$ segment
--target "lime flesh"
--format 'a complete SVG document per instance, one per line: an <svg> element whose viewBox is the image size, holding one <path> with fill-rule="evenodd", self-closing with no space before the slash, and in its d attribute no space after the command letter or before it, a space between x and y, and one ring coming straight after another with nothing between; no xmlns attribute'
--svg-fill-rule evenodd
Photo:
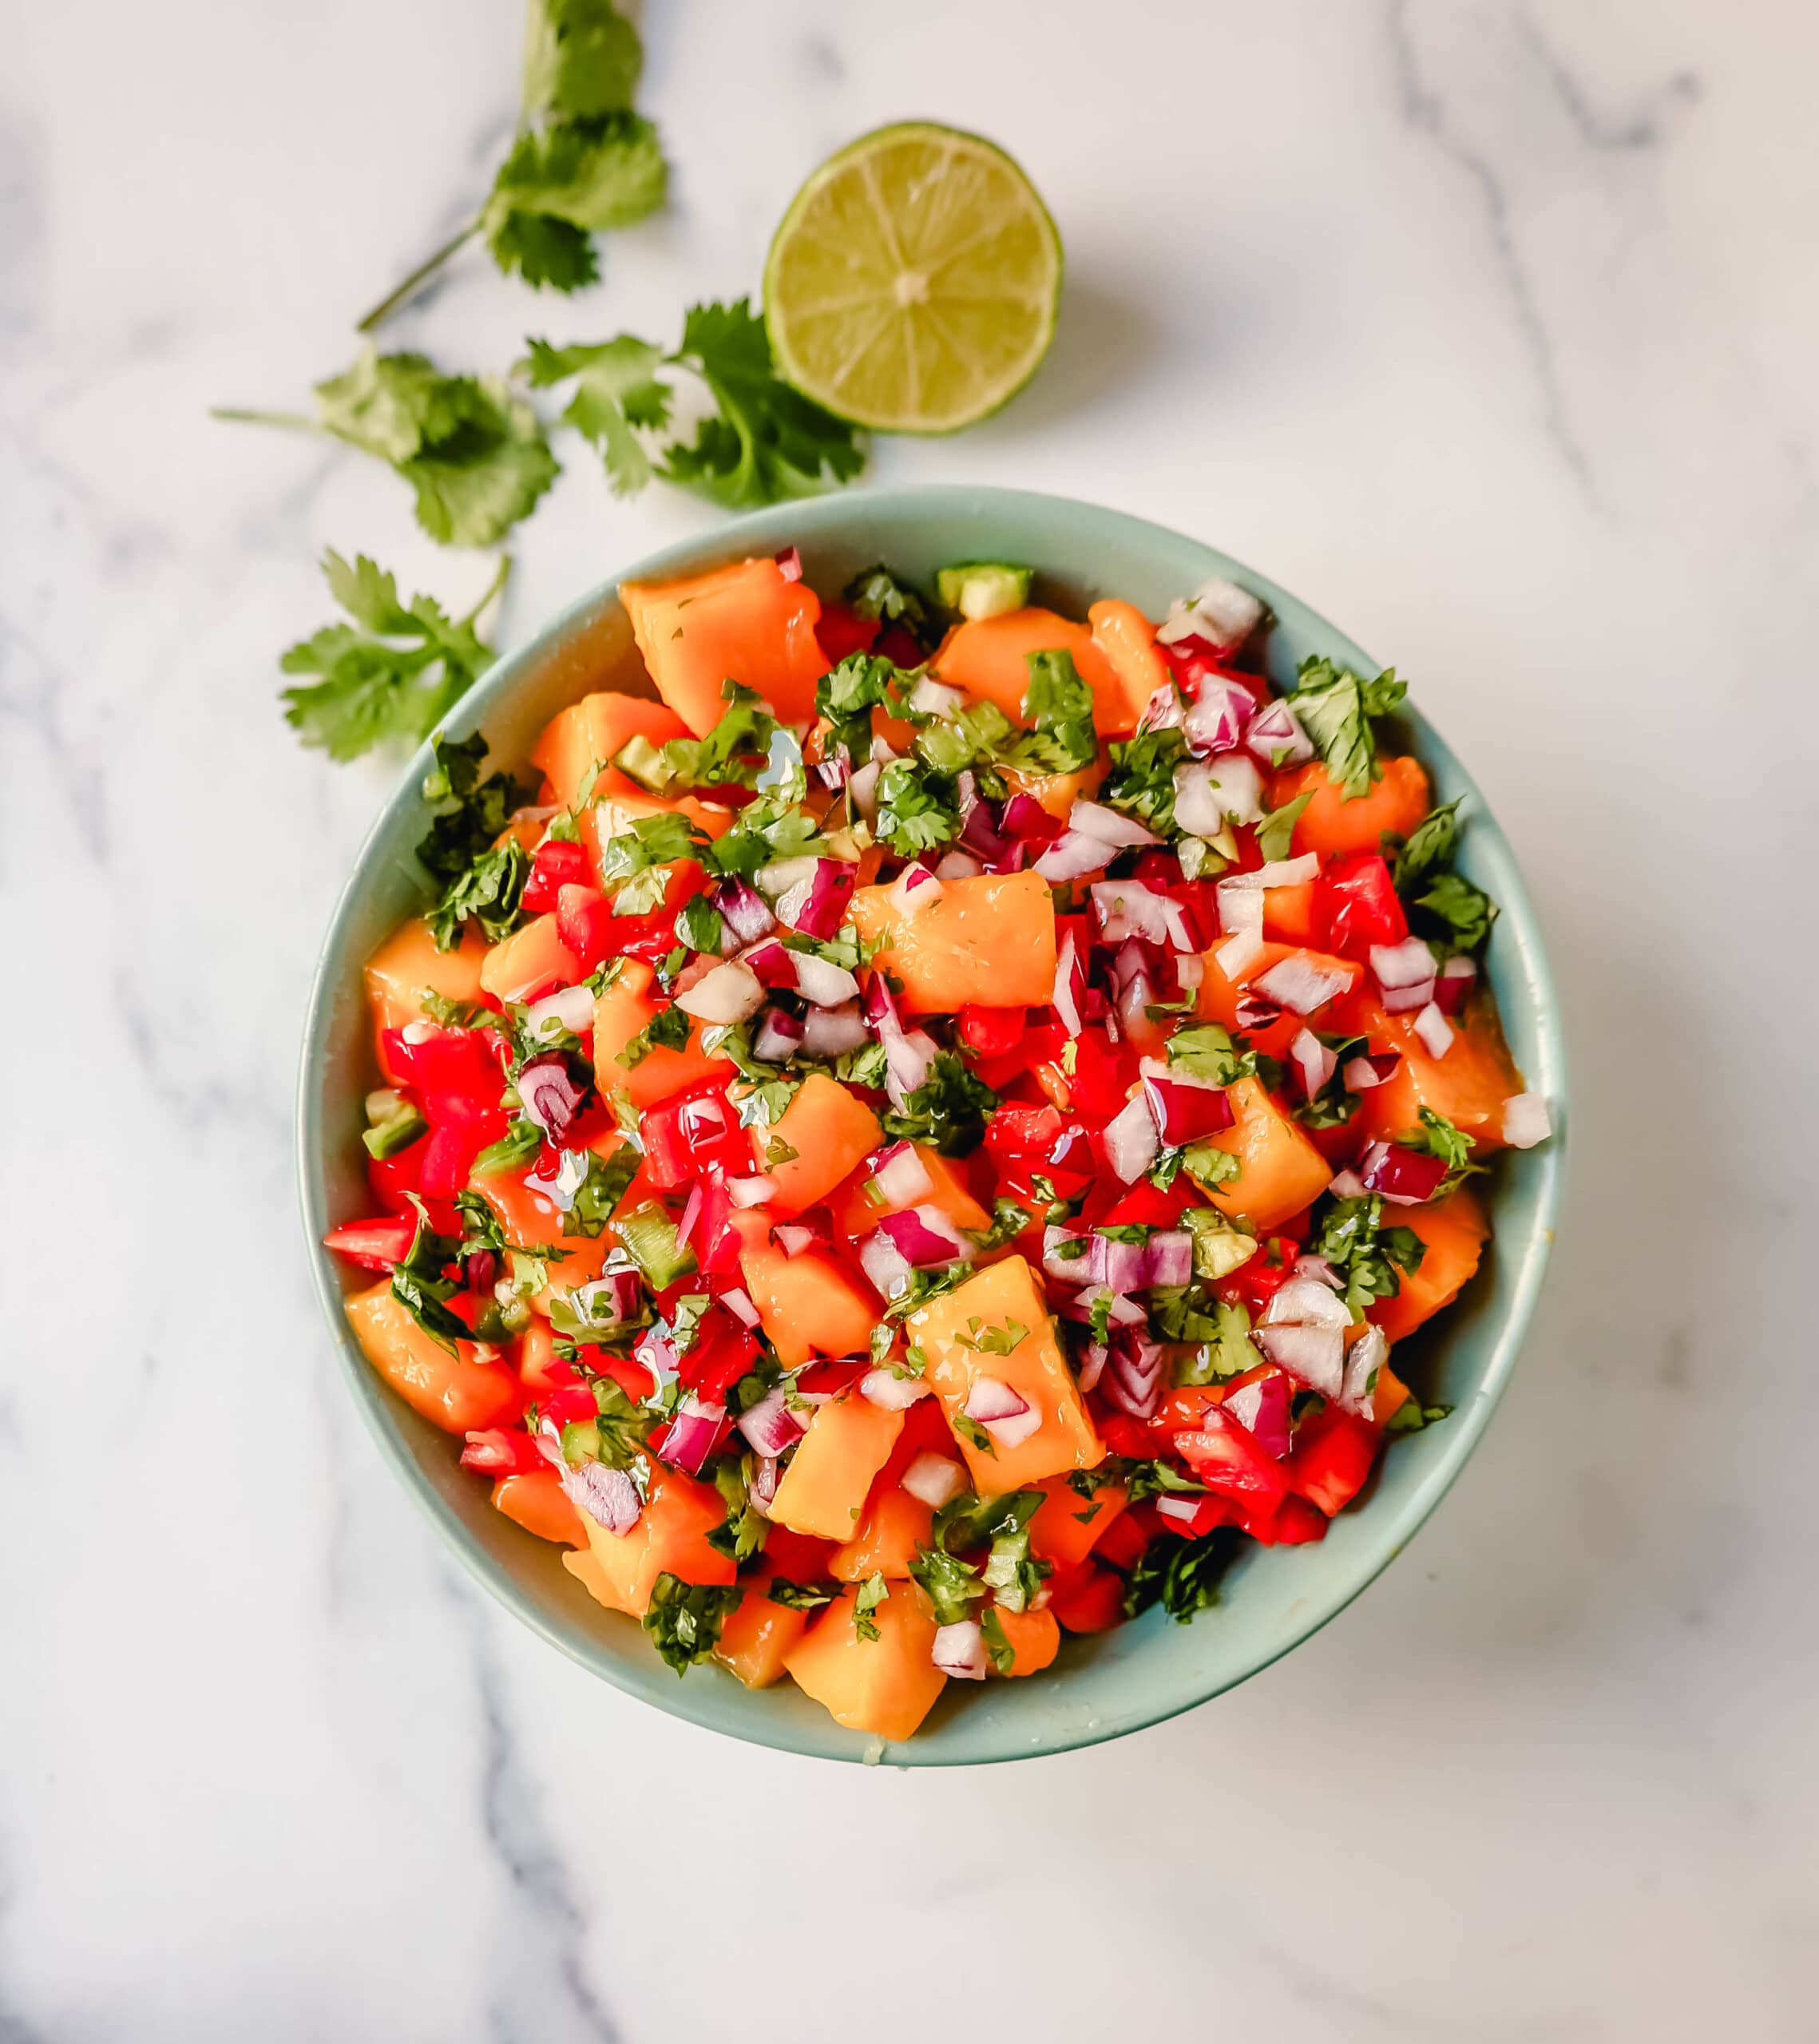
<svg viewBox="0 0 1819 2044"><path fill-rule="evenodd" d="M994 412L1028 381L1047 351L1054 329L1062 274L1060 239L1033 187L1011 157L982 139L931 123L889 126L861 138L823 164L798 192L774 239L766 267L765 319L779 370L797 388L843 418L881 431L933 434L955 431Z"/></svg>

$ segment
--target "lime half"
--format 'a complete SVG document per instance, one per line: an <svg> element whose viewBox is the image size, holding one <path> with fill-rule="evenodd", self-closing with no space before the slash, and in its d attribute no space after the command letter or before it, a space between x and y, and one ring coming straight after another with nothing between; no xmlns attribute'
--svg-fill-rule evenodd
<svg viewBox="0 0 1819 2044"><path fill-rule="evenodd" d="M779 369L795 386L843 418L884 432L942 434L971 425L999 408L1029 379L1048 350L1055 326L1063 266L1060 239L1040 199L1016 163L981 137L928 122L887 126L860 138L820 166L797 193L770 247L764 283L765 319Z"/></svg>

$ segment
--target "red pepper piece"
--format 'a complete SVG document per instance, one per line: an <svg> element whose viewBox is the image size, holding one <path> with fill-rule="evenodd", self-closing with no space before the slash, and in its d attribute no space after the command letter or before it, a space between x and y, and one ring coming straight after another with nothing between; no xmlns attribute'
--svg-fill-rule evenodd
<svg viewBox="0 0 1819 2044"><path fill-rule="evenodd" d="M538 915L557 909L561 889L569 885L593 886L595 877L586 849L577 842L549 839L537 849L522 893L521 905L527 914Z"/></svg>
<svg viewBox="0 0 1819 2044"><path fill-rule="evenodd" d="M1196 1476L1219 1495L1239 1498L1248 1510L1273 1511L1290 1485L1286 1470L1258 1444L1247 1430L1229 1420L1216 1406L1207 1411L1200 1430L1178 1432L1173 1437L1174 1448Z"/></svg>
<svg viewBox="0 0 1819 2044"><path fill-rule="evenodd" d="M639 1131L644 1146L646 1169L652 1182L664 1190L674 1190L707 1178L751 1175L755 1168L751 1137L726 1095L728 1076L701 1080L646 1111Z"/></svg>
<svg viewBox="0 0 1819 2044"><path fill-rule="evenodd" d="M1314 881L1314 922L1317 944L1329 952L1357 960L1366 960L1372 945L1392 946L1403 942L1409 933L1405 914L1394 889L1389 866L1380 854L1353 853L1330 859Z"/></svg>
<svg viewBox="0 0 1819 2044"><path fill-rule="evenodd" d="M724 1311L714 1310L706 1316L688 1352L681 1359L679 1373L684 1384L703 1403L723 1403L727 1393L747 1373L758 1352L758 1344L750 1332Z"/></svg>
<svg viewBox="0 0 1819 2044"><path fill-rule="evenodd" d="M529 1434L522 1429L495 1428L468 1432L460 1461L462 1467L494 1476L528 1473L549 1467L548 1462Z"/></svg>
<svg viewBox="0 0 1819 2044"><path fill-rule="evenodd" d="M956 1016L956 1027L963 1042L981 1058L999 1058L1013 1051L1024 1040L1028 1023L1028 1011L1021 1008L992 1008L969 1003L963 1004Z"/></svg>
<svg viewBox="0 0 1819 2044"><path fill-rule="evenodd" d="M824 603L814 628L815 637L826 659L834 666L854 652L870 652L878 640L882 628L881 620L864 618L847 606L836 603ZM920 664L919 652L910 664Z"/></svg>
<svg viewBox="0 0 1819 2044"><path fill-rule="evenodd" d="M1297 1429L1287 1467L1287 1478L1294 1490L1330 1518L1355 1496L1369 1476L1381 1437L1381 1429L1359 1417L1329 1406L1303 1421Z"/></svg>
<svg viewBox="0 0 1819 2044"><path fill-rule="evenodd" d="M342 1225L331 1230L323 1239L325 1246L359 1267L376 1270L390 1270L408 1254L417 1229L414 1214L396 1217L378 1217Z"/></svg>
<svg viewBox="0 0 1819 2044"><path fill-rule="evenodd" d="M482 1113L497 1109L504 1085L500 1054L508 1048L497 1031L434 1028L414 1024L409 1030L386 1030L382 1033L381 1055L386 1072L418 1091L431 1119L464 1112Z"/></svg>

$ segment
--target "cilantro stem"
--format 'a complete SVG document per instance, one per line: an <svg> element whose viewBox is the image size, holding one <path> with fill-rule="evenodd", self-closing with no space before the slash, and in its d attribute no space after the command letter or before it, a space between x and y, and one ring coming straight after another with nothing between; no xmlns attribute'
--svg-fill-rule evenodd
<svg viewBox="0 0 1819 2044"><path fill-rule="evenodd" d="M224 406L209 407L208 417L227 422L247 422L314 434L325 431L319 421L304 414Z"/></svg>
<svg viewBox="0 0 1819 2044"><path fill-rule="evenodd" d="M463 625L474 624L496 597L502 592L512 572L513 561L510 555L501 555L493 580L478 600L459 621Z"/></svg>
<svg viewBox="0 0 1819 2044"><path fill-rule="evenodd" d="M390 293L359 320L356 330L364 335L374 331L395 311L407 301L437 271L480 231L483 221L478 215L409 274Z"/></svg>

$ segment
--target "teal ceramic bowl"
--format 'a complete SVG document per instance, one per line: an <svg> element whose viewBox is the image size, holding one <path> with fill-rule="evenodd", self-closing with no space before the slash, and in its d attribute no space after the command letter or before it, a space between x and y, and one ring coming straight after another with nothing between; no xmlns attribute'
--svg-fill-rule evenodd
<svg viewBox="0 0 1819 2044"><path fill-rule="evenodd" d="M1219 1606L1182 1626L1156 1610L1106 1635L1068 1641L1056 1666L1030 1679L949 1687L914 1740L892 1747L840 1727L790 1684L753 1693L712 1666L678 1680L631 1621L601 1610L561 1567L558 1554L492 1510L485 1485L458 1468L458 1445L405 1407L367 1366L343 1316L350 1277L319 1246L327 1227L365 1210L362 1099L374 1078L361 984L362 961L422 898L411 850L428 821L419 788L430 756L415 759L363 847L327 934L306 1026L297 1132L303 1217L316 1285L344 1383L394 1470L460 1559L493 1595L549 1642L607 1682L658 1708L735 1737L825 1758L933 1765L995 1762L1059 1752L1135 1731L1215 1697L1287 1653L1338 1613L1395 1558L1439 1502L1481 1436L1513 1365L1543 1278L1563 1178L1565 1074L1561 1028L1539 933L1509 845L1447 745L1412 711L1397 736L1426 763L1441 798L1471 797L1460 866L1502 905L1488 962L1513 1052L1529 1083L1552 1103L1556 1134L1548 1145L1501 1160L1492 1188L1496 1236L1482 1271L1452 1312L1417 1339L1425 1350L1411 1371L1423 1396L1456 1408L1447 1421L1394 1444L1365 1495L1316 1545L1248 1551L1231 1568ZM1077 616L1101 596L1122 596L1154 616L1212 573L1253 589L1274 612L1266 666L1280 684L1312 653L1373 673L1380 664L1292 595L1200 542L1137 519L1072 501L1013 491L942 487L832 496L759 513L629 566L628 578L685 575L733 558L799 545L810 584L832 593L858 568L879 560L925 583L942 562L986 557L1036 564L1036 599ZM496 763L517 763L553 713L592 688L651 694L615 592L616 579L604 583L486 675L449 720L452 736L483 731Z"/></svg>

